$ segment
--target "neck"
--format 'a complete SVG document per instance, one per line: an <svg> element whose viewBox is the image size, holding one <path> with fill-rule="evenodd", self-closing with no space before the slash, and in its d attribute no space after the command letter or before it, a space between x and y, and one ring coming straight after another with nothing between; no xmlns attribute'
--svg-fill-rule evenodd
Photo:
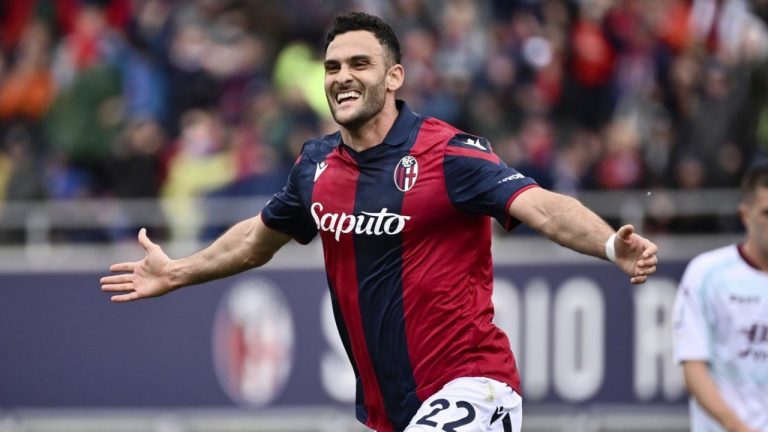
<svg viewBox="0 0 768 432"><path fill-rule="evenodd" d="M768 256L761 249L756 246L755 242L747 240L743 245L742 252L751 263L758 268L763 271L768 271Z"/></svg>
<svg viewBox="0 0 768 432"><path fill-rule="evenodd" d="M344 143L356 151L360 152L382 143L387 134L393 126L398 116L398 112L395 103L394 99L388 99L380 112L360 126L352 127L341 126L341 135Z"/></svg>

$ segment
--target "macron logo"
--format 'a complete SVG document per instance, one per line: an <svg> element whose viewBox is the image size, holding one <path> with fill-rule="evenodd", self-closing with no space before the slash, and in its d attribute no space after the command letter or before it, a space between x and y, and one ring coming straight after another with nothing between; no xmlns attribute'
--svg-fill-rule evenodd
<svg viewBox="0 0 768 432"><path fill-rule="evenodd" d="M481 143L480 145L480 141L479 137L477 140L472 140L471 138L467 138L467 139L463 144L469 145L484 151L488 151L487 150Z"/></svg>
<svg viewBox="0 0 768 432"><path fill-rule="evenodd" d="M322 162L317 163L316 169L314 177L314 181L316 182L319 177L324 171L327 167L328 166L327 162L324 161Z"/></svg>
<svg viewBox="0 0 768 432"><path fill-rule="evenodd" d="M496 407L496 411L492 414L490 421L491 425L500 418L501 418L505 411L503 406L498 406L500 407Z"/></svg>

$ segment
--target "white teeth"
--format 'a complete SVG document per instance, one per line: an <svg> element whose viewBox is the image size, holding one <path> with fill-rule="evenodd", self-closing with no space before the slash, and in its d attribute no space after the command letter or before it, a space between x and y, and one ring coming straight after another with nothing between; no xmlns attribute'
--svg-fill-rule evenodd
<svg viewBox="0 0 768 432"><path fill-rule="evenodd" d="M360 93L356 91L346 91L348 92L339 93L337 96L337 102L339 102L344 99L347 98L358 98L360 95Z"/></svg>

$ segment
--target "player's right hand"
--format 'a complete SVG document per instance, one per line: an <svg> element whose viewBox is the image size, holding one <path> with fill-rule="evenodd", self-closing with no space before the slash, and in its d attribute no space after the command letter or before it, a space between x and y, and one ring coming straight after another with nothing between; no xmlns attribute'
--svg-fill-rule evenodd
<svg viewBox="0 0 768 432"><path fill-rule="evenodd" d="M149 239L146 233L146 228L139 230L138 239L139 243L145 251L145 256L141 261L119 263L111 265L109 269L112 272L120 272L121 274L105 276L100 279L102 292L117 293L110 298L112 302L127 302L145 298L161 296L173 290L168 273L168 265L172 261L160 247Z"/></svg>

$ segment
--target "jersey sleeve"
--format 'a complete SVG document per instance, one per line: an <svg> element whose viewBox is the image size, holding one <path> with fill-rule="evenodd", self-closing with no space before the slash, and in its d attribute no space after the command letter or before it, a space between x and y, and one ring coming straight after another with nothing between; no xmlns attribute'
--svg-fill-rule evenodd
<svg viewBox="0 0 768 432"><path fill-rule="evenodd" d="M508 209L514 199L523 191L529 188L538 186L535 180L507 166L492 150L490 143L485 138L464 134L457 134L447 144L443 161L443 166L448 194L453 204L462 211L489 215L499 221L505 229L510 230L521 223L509 215Z"/></svg>
<svg viewBox="0 0 768 432"><path fill-rule="evenodd" d="M707 270L701 266L699 260L694 259L688 266L681 280L676 296L673 312L673 328L674 358L677 363L687 360L708 360L711 356L708 319L703 286L705 279L703 275Z"/></svg>
<svg viewBox="0 0 768 432"><path fill-rule="evenodd" d="M261 211L261 217L264 224L293 238L301 244L308 244L318 232L317 227L302 202L301 183L304 171L301 156L292 169L287 183L280 192L276 193Z"/></svg>

